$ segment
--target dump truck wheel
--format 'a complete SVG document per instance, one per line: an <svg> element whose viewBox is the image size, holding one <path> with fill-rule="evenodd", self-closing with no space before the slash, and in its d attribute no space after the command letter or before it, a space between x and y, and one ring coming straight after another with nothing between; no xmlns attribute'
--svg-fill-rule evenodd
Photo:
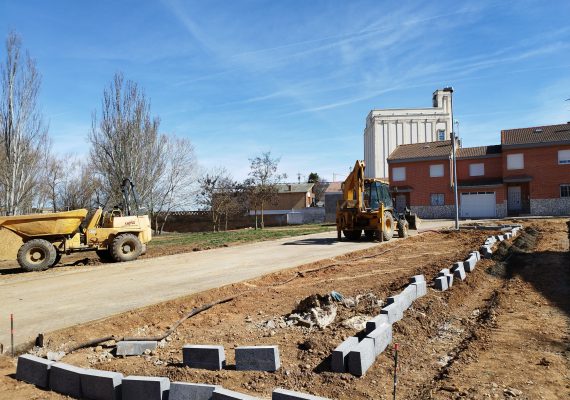
<svg viewBox="0 0 570 400"><path fill-rule="evenodd" d="M382 231L383 241L387 241L391 240L394 234L395 226L394 227L395 224L393 216L389 211L385 211L384 215L385 219L385 223L383 227L382 226Z"/></svg>
<svg viewBox="0 0 570 400"><path fill-rule="evenodd" d="M114 260L119 262L123 262L130 261L137 259L140 255L142 251L142 244L138 238L138 237L132 234L122 234L115 237L112 243L111 249L111 253Z"/></svg>
<svg viewBox="0 0 570 400"><path fill-rule="evenodd" d="M104 250L97 250L95 251L100 260L104 262L108 262L113 261L113 258L110 251L106 249Z"/></svg>
<svg viewBox="0 0 570 400"><path fill-rule="evenodd" d="M369 240L373 240L375 236L376 232L377 231L371 230L364 230L364 234L366 239Z"/></svg>
<svg viewBox="0 0 570 400"><path fill-rule="evenodd" d="M41 271L47 269L54 264L57 256L57 252L53 244L46 240L42 239L33 239L23 244L18 251L17 258L18 262L23 270L28 271Z"/></svg>
<svg viewBox="0 0 570 400"><path fill-rule="evenodd" d="M343 230L343 233L345 237L349 240L353 241L360 240L362 234L362 230L358 229L356 230Z"/></svg>
<svg viewBox="0 0 570 400"><path fill-rule="evenodd" d="M409 226L407 221L402 219L398 221L398 234L400 238L405 238L409 236Z"/></svg>

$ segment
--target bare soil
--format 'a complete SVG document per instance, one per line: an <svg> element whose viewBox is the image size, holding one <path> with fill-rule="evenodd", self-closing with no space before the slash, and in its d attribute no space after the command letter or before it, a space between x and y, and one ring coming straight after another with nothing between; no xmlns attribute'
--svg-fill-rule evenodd
<svg viewBox="0 0 570 400"><path fill-rule="evenodd" d="M410 276L422 273L430 282L439 270L465 258L470 251L479 247L489 232L472 230L457 232L429 232L400 241L231 285L52 333L46 337L45 346L52 350L65 349L82 341L112 334L118 337L156 335L163 332L194 307L235 294L242 294L233 301L216 306L184 322L157 353L140 357L118 358L105 355L112 349L112 343L80 350L64 357L63 361L79 366L118 371L126 375L166 376L175 381L213 383L262 398L269 398L274 387L282 387L336 399L392 399L393 350L387 349L363 378L330 372L328 355L345 338L358 333L357 329L343 326L342 322L356 315L371 316L378 314L381 306L377 301L402 290ZM524 233L512 243L504 243L494 260L482 260L464 282L456 282L450 290L442 293L429 288L427 296L417 300L394 327L394 341L400 344L398 398L412 399L489 398L554 399L570 398L570 280L569 223L566 219L526 220ZM323 329L316 328L268 326L268 321L276 321L292 312L301 300L316 294L327 294L333 289L348 297L363 295L366 299L353 308L340 307L335 322ZM281 369L275 373L235 371L233 349L238 345L279 345L282 363ZM221 344L225 346L228 368L222 371L194 370L181 365L183 344ZM59 399L64 397L15 380L15 359L0 358L0 399Z"/></svg>

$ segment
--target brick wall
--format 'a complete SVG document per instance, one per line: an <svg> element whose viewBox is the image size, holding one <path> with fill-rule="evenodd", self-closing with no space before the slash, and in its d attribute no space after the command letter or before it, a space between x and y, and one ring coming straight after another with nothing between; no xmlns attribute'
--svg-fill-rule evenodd
<svg viewBox="0 0 570 400"><path fill-rule="evenodd" d="M390 170L390 186L410 186L414 189L409 193L409 200L411 205L416 206L431 206L431 193L443 193L445 205L450 205L454 204L453 193L451 189L451 163L449 159L444 160L437 160L397 163L390 163L389 172ZM401 167L406 167L406 179L403 181L393 181L393 176L392 169ZM442 164L444 175L441 177L430 177L430 165Z"/></svg>
<svg viewBox="0 0 570 400"><path fill-rule="evenodd" d="M570 164L558 165L558 150L570 150L570 145L562 146L559 145L555 146L551 146L528 148L503 148L503 178L528 175L534 178L530 183L530 199L537 199L560 198L560 184L566 183L570 183ZM507 155L522 153L524 158L524 168L515 170L507 170Z"/></svg>
<svg viewBox="0 0 570 400"><path fill-rule="evenodd" d="M458 179L472 180L494 178L501 178L503 173L503 162L500 153L498 156L485 158L463 159L458 159L457 162ZM472 164L480 164L484 164L484 176L470 176L470 171L469 166Z"/></svg>

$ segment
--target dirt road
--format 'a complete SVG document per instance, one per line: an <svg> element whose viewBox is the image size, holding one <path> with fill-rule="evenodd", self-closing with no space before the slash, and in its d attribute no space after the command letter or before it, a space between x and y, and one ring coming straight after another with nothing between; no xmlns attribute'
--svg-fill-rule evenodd
<svg viewBox="0 0 570 400"><path fill-rule="evenodd" d="M35 273L4 275L0 278L0 342L7 348L9 342L9 314L14 313L16 322L16 345L23 344L35 338L38 334L97 319L125 311L263 275L268 273L378 245L373 242L339 242L332 238L335 233L328 232L318 234L295 237L275 241L140 260L128 263L58 269Z"/></svg>

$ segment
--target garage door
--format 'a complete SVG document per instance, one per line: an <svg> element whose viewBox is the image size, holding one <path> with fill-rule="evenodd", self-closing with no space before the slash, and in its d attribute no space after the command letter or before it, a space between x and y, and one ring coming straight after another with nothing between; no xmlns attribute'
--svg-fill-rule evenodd
<svg viewBox="0 0 570 400"><path fill-rule="evenodd" d="M496 196L495 192L469 192L467 193L461 193L460 212L461 217L466 218L479 218L496 217Z"/></svg>

